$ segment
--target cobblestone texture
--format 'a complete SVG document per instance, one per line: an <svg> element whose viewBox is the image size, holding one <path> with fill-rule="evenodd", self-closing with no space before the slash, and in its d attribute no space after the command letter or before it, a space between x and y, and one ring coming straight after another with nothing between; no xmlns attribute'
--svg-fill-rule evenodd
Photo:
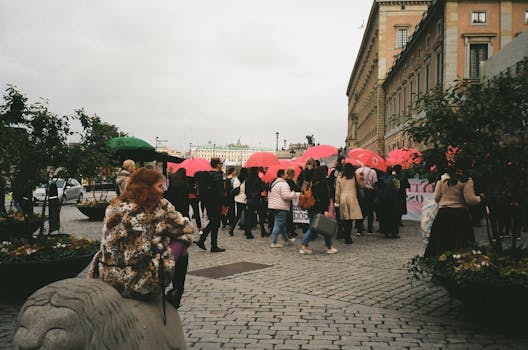
<svg viewBox="0 0 528 350"><path fill-rule="evenodd" d="M190 249L190 270L244 261L274 266L217 279L188 275L182 306L180 310L189 349L467 349L528 349L528 337L513 337L496 333L472 319L459 302L450 298L443 288L428 280L409 281L406 265L410 258L424 251L416 223L406 222L399 240L387 240L376 234L354 238L354 244L348 246L336 241L337 255L326 255L321 238L310 245L314 252L310 257L298 255L299 243L281 248L269 248L270 238L245 239L241 231L235 231L235 237L230 237L224 229L220 234L220 244L228 250L224 253L213 254L194 247ZM100 238L101 223L88 222L73 206L63 208L63 226L65 231L92 238ZM0 300L0 349L8 348L19 305ZM481 228L478 232L479 239L484 240L484 232Z"/></svg>

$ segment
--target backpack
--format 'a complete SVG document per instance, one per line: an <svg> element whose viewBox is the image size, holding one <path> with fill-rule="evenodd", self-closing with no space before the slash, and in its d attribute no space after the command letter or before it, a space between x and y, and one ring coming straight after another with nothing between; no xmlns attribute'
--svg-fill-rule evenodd
<svg viewBox="0 0 528 350"><path fill-rule="evenodd" d="M210 195L213 190L212 176L209 171L201 171L195 173L196 187L196 193L197 197L201 200L205 200Z"/></svg>
<svg viewBox="0 0 528 350"><path fill-rule="evenodd" d="M231 196L233 196L234 197L239 195L241 190L240 186L237 187L232 189L231 192Z"/></svg>
<svg viewBox="0 0 528 350"><path fill-rule="evenodd" d="M309 184L306 189L302 191L299 197L298 204L298 205L301 209L306 210L312 208L315 204L315 199L312 191L311 184Z"/></svg>
<svg viewBox="0 0 528 350"><path fill-rule="evenodd" d="M232 178L225 178L224 181L224 185L225 193L229 195L230 194L232 194L233 188L232 182Z"/></svg>

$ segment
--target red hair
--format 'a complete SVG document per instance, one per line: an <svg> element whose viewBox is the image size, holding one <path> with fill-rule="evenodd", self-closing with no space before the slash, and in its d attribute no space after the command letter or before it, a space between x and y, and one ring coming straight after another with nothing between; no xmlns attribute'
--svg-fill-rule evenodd
<svg viewBox="0 0 528 350"><path fill-rule="evenodd" d="M158 192L153 186L162 180L162 174L155 170L144 168L139 168L131 174L126 186L124 193L120 197L125 200L135 203L141 208L151 212L160 202L163 197L163 194Z"/></svg>

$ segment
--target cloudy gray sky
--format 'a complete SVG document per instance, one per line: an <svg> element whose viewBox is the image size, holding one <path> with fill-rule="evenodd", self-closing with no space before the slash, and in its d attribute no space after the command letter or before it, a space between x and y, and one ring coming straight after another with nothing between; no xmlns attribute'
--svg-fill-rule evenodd
<svg viewBox="0 0 528 350"><path fill-rule="evenodd" d="M366 22L372 2L351 0L190 0L145 1L0 0L0 86L3 92L8 84L14 84L34 102L39 96L48 99L51 111L63 115L82 107L91 114L97 114L130 134L154 144L156 136L167 141L166 145L184 151L192 144L202 144L210 140L218 145L234 142L239 138L244 143L254 146L275 147L275 131L280 132L280 142L304 142L306 133L314 133L317 142L342 146L346 135L347 108L345 91L363 33L362 22Z"/></svg>

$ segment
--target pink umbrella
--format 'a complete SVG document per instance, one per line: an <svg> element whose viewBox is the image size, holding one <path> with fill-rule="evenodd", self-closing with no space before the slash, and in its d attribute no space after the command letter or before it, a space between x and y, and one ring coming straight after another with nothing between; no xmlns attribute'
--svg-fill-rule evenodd
<svg viewBox="0 0 528 350"><path fill-rule="evenodd" d="M387 165L392 166L399 164L404 169L410 168L412 164L419 164L421 161L421 152L413 148L403 148L399 149L395 149L389 152L387 160Z"/></svg>
<svg viewBox="0 0 528 350"><path fill-rule="evenodd" d="M359 148L356 148L349 151L348 156L353 159L357 160L365 165L385 172L387 167L384 159L379 155L373 151Z"/></svg>
<svg viewBox="0 0 528 350"><path fill-rule="evenodd" d="M277 157L273 153L269 152L257 152L253 154L249 157L249 159L245 162L244 166L245 168L256 167L269 167L280 164L279 163L279 161Z"/></svg>
<svg viewBox="0 0 528 350"><path fill-rule="evenodd" d="M364 164L356 159L354 158L346 158L344 162L344 163L348 163L353 165L354 166L360 167L364 166Z"/></svg>
<svg viewBox="0 0 528 350"><path fill-rule="evenodd" d="M279 160L279 165L272 166L269 168L264 176L263 180L269 183L273 181L277 176L276 177L278 169L282 169L286 170L289 168L293 168L295 171L295 177L296 179L299 175L301 171L300 167L296 164L295 163L288 160L281 160L283 159Z"/></svg>
<svg viewBox="0 0 528 350"><path fill-rule="evenodd" d="M302 158L305 159L311 158L318 159L329 157L338 154L338 150L336 147L329 145L316 145L318 146L313 146L308 148L303 154Z"/></svg>
<svg viewBox="0 0 528 350"><path fill-rule="evenodd" d="M193 178L195 173L201 171L207 171L211 170L210 162L206 159L202 158L193 158L191 159L186 159L181 163L174 166L170 163L169 168L176 172L179 168L186 168L186 175Z"/></svg>

